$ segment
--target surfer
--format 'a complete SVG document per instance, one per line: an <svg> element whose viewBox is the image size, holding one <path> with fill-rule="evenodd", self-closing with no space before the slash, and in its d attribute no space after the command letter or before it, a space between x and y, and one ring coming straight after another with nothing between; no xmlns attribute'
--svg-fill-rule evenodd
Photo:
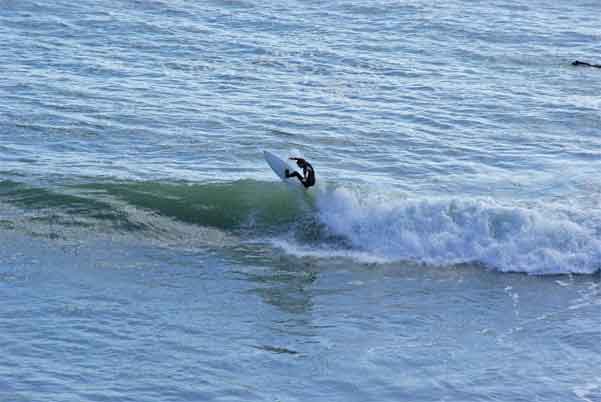
<svg viewBox="0 0 601 402"><path fill-rule="evenodd" d="M601 68L601 65L597 64L593 64L586 62L582 62L577 60L571 63L574 66L585 66L597 68Z"/></svg>
<svg viewBox="0 0 601 402"><path fill-rule="evenodd" d="M285 174L286 178L297 177L304 187L308 188L315 185L315 173L313 168L311 164L302 158L294 157L290 157L289 160L296 160L298 167L304 171L302 176L297 172L295 171L291 173L288 169L285 170Z"/></svg>

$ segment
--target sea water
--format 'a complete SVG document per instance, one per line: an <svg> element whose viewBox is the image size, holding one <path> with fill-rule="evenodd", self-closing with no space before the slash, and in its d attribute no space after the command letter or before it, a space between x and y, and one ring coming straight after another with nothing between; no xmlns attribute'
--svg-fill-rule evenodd
<svg viewBox="0 0 601 402"><path fill-rule="evenodd" d="M563 2L442 0L224 1L0 1L0 401L601 401L601 69L571 66L573 60L601 63L601 3L585 0ZM261 157L262 150L309 159L317 172L317 186L305 194L283 185Z"/></svg>

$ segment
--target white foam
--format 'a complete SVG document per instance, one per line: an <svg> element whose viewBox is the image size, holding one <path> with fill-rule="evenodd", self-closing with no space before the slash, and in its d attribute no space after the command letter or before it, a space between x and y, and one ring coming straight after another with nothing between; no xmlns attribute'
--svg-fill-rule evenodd
<svg viewBox="0 0 601 402"><path fill-rule="evenodd" d="M383 200L380 196L362 197L358 192L343 188L319 190L317 197L317 203L319 218L333 234L347 238L362 256L385 261L398 260L407 260L436 265L450 265L469 262L477 262L502 271L513 271L542 274L551 273L593 273L601 268L601 241L598 228L586 226L587 216L577 221L578 212L563 213L540 206L508 206L491 199L468 200L448 199L407 199ZM591 223L599 220L591 217Z"/></svg>
<svg viewBox="0 0 601 402"><path fill-rule="evenodd" d="M292 241L287 241L279 239L271 239L270 243L274 246L281 249L287 254L299 257L304 257L324 259L333 258L343 258L367 264L381 264L389 262L391 261L387 258L379 257L368 252L340 249L334 249L327 247L314 247L304 246Z"/></svg>

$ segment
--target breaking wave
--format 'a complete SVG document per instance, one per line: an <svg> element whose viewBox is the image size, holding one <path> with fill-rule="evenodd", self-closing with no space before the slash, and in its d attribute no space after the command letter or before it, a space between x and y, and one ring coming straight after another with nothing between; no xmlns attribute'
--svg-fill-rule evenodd
<svg viewBox="0 0 601 402"><path fill-rule="evenodd" d="M0 213L0 229L14 229L29 225L49 225L59 238L66 228L75 226L96 230L105 230L156 236L177 230L182 224L188 227L209 227L238 236L243 241L259 241L266 239L286 254L315 258L347 258L360 263L393 263L399 261L440 266L451 266L459 264L477 264L501 271L543 274L594 273L601 269L601 211L594 209L563 208L542 204L521 205L490 199L422 199L385 196L342 187L316 188L310 196L301 190L293 191L282 183L243 180L222 183L98 182L71 185L38 187L12 181L0 181L0 203L23 212ZM188 232L182 229L180 237L186 237Z"/></svg>

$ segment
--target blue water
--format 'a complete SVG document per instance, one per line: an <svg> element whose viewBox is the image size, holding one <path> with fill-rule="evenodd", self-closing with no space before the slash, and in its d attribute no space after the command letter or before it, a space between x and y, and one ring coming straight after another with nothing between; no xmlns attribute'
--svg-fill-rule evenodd
<svg viewBox="0 0 601 402"><path fill-rule="evenodd" d="M518 1L296 1L14 1L0 1L0 393L1 401L584 401L601 401L601 69L570 65L575 59L601 65L600 3L580 0L566 2ZM318 184L306 194L281 184L262 158L263 148L285 156L304 156L315 166Z"/></svg>

